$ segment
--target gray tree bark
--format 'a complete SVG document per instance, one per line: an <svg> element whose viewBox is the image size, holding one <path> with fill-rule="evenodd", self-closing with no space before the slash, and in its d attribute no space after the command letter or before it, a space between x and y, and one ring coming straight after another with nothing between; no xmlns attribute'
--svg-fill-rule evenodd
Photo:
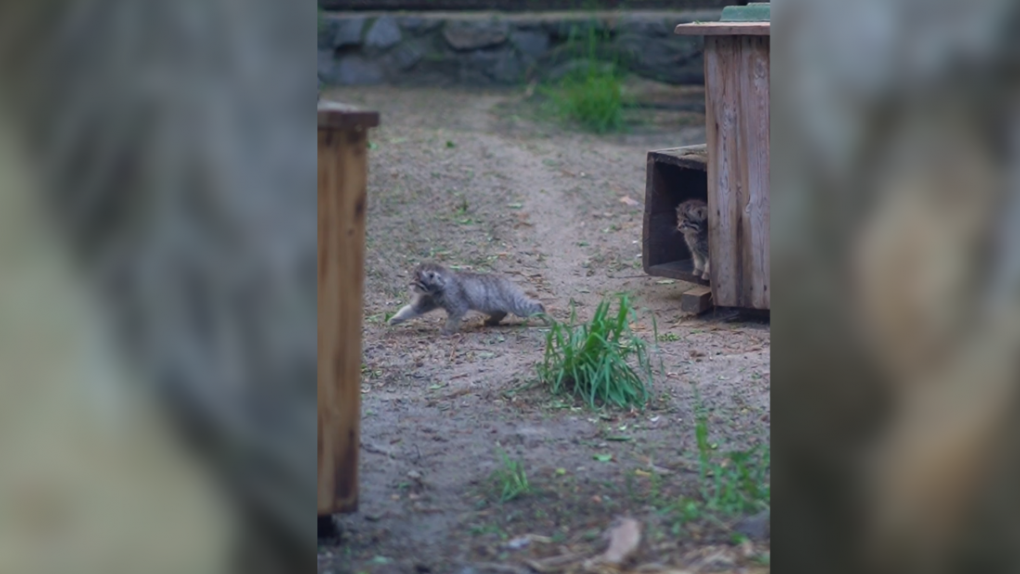
<svg viewBox="0 0 1020 574"><path fill-rule="evenodd" d="M1016 145L1017 9L1013 2L821 2L773 3L772 260L774 264L772 406L776 510L773 514L773 552L785 572L1014 572L1020 562L1016 533L1016 402L1020 369L1020 275L1017 271L1018 187L1014 171L1020 160Z"/></svg>
<svg viewBox="0 0 1020 574"><path fill-rule="evenodd" d="M286 539L307 562L314 554L316 362L316 159L310 79L315 63L314 6L270 1L188 0L143 3L132 0L49 1L0 4L0 94L33 160L47 211L88 285L96 290L116 328L121 356L141 373L137 384L152 385L180 430L190 437L236 496L237 508L264 518L276 541Z"/></svg>

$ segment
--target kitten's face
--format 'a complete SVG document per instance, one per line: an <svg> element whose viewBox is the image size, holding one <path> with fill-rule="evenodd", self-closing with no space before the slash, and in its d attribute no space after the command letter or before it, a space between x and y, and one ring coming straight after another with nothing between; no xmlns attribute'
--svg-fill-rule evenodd
<svg viewBox="0 0 1020 574"><path fill-rule="evenodd" d="M682 232L688 232L701 233L707 229L707 205L697 200L689 200L680 204L677 208L677 229Z"/></svg>
<svg viewBox="0 0 1020 574"><path fill-rule="evenodd" d="M697 233L701 232L704 227L703 222L692 220L688 218L680 218L678 222L677 229L682 232L692 232Z"/></svg>
<svg viewBox="0 0 1020 574"><path fill-rule="evenodd" d="M437 265L431 264L422 264L415 271L415 278L412 284L412 288L416 291L423 294L435 294L441 291L445 287L446 283L445 270Z"/></svg>

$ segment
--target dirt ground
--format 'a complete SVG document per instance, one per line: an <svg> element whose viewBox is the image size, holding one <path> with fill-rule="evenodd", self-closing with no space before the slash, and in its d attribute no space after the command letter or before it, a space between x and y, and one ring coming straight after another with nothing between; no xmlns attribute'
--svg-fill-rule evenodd
<svg viewBox="0 0 1020 574"><path fill-rule="evenodd" d="M693 319L679 312L680 293L694 285L647 276L641 270L640 241L647 150L705 142L702 91L647 85L634 87L646 102L671 103L631 113L629 133L598 137L562 127L545 116L523 89L489 92L438 89L348 88L331 90L323 96L380 111L382 125L371 132L364 342L360 510L337 518L341 539L319 544L319 571L436 573L525 572L525 560L571 553L590 556L605 549L603 534L618 517L631 516L643 524L642 544L632 564L667 564L705 572L759 569L768 539L734 543L731 521L678 520L668 502L697 494L699 486L694 411L696 390L709 415L710 440L721 452L769 442L770 335L767 321L718 313ZM553 316L566 320L574 303L580 319L588 319L602 297L627 290L644 315L634 329L653 341L649 312L655 316L660 336L658 352L665 368L653 384L654 400L644 411L592 411L529 384L543 353L545 327L510 317L501 326L485 328L471 315L459 336L439 338L443 312L391 328L384 319L408 301L409 271L428 258L466 269L503 272L540 297ZM523 463L532 492L502 504L489 476L502 465L497 448Z"/></svg>

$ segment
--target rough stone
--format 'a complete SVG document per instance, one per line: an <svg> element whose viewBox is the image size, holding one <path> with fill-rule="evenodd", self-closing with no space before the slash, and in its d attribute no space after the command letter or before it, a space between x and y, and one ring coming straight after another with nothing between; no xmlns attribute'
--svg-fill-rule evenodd
<svg viewBox="0 0 1020 574"><path fill-rule="evenodd" d="M401 17L398 21L402 29L415 34L422 34L430 32L440 27L444 21L438 18L429 18L414 16Z"/></svg>
<svg viewBox="0 0 1020 574"><path fill-rule="evenodd" d="M357 53L342 57L338 62L333 72L338 85L370 85L382 83L385 77L382 67L377 63L369 61Z"/></svg>
<svg viewBox="0 0 1020 574"><path fill-rule="evenodd" d="M596 43L593 50L583 43L576 43L562 42L551 48L542 58L543 66L549 68L570 60L579 59L588 59L592 58L605 61L618 61L625 55L621 51L621 47L609 42L602 42Z"/></svg>
<svg viewBox="0 0 1020 574"><path fill-rule="evenodd" d="M524 78L525 66L519 57L511 51L507 50L502 52L498 57L490 72L493 80L500 84L512 84L519 83Z"/></svg>
<svg viewBox="0 0 1020 574"><path fill-rule="evenodd" d="M702 45L700 38L694 37L650 38L633 34L619 36L614 43L624 57L627 67L646 76L673 83L683 83L703 81L703 61L700 57Z"/></svg>
<svg viewBox="0 0 1020 574"><path fill-rule="evenodd" d="M766 510L742 520L735 525L734 530L742 534L754 542L764 542L770 538L770 512Z"/></svg>
<svg viewBox="0 0 1020 574"><path fill-rule="evenodd" d="M443 35L449 45L455 49L465 51L497 46L503 43L508 39L509 27L505 22L489 21L468 21L450 21L444 26Z"/></svg>
<svg viewBox="0 0 1020 574"><path fill-rule="evenodd" d="M336 76L336 63L334 53L332 49L320 49L317 53L317 70L320 83L331 84L336 84L338 79Z"/></svg>
<svg viewBox="0 0 1020 574"><path fill-rule="evenodd" d="M550 42L550 38L548 33L544 31L539 31L515 30L510 35L510 41L518 51L528 57L537 59L543 55L549 50Z"/></svg>
<svg viewBox="0 0 1020 574"><path fill-rule="evenodd" d="M617 33L622 35L627 34L634 34L648 39L655 38L669 37L673 35L672 27L662 18L651 18L646 16L632 15L624 15L616 26Z"/></svg>
<svg viewBox="0 0 1020 574"><path fill-rule="evenodd" d="M552 36L558 40L567 40L573 34L578 40L587 38L589 33L593 32L597 34L608 31L610 26L605 20L599 19L576 20L555 19L546 21L545 28Z"/></svg>
<svg viewBox="0 0 1020 574"><path fill-rule="evenodd" d="M362 35L366 19L366 17L356 16L354 17L327 17L327 22L335 23L334 32L332 40L332 47L336 48L361 45L362 41Z"/></svg>
<svg viewBox="0 0 1020 574"><path fill-rule="evenodd" d="M331 19L327 18L322 20L318 28L317 35L317 43L318 49L328 49L334 47L334 40L336 36L339 23L336 19Z"/></svg>
<svg viewBox="0 0 1020 574"><path fill-rule="evenodd" d="M592 65L592 61L587 59L574 59L555 66L548 71L545 76L547 80L553 81L557 81L566 77L569 75L586 70ZM613 64L606 62L595 62L600 72L608 72L613 68Z"/></svg>
<svg viewBox="0 0 1020 574"><path fill-rule="evenodd" d="M479 50L464 55L456 60L460 63L458 77L458 82L462 84L471 85L488 85L492 83L491 71L497 64L500 54L495 50Z"/></svg>
<svg viewBox="0 0 1020 574"><path fill-rule="evenodd" d="M402 43L395 48L391 52L393 64L403 72L411 68L421 60L427 52L427 49L423 42L416 40L410 40Z"/></svg>
<svg viewBox="0 0 1020 574"><path fill-rule="evenodd" d="M588 66L588 59L617 63L626 69L641 76L673 84L698 84L704 81L702 38L672 35L672 23L689 20L698 15L693 12L678 12L674 15L623 12L594 19L551 14L498 17L442 14L399 14L374 17L352 14L328 14L319 35L318 69L320 77L329 84L362 84L393 83L401 85L507 85L521 82L532 76L555 80ZM594 55L587 52L586 31L592 28L613 30L613 37L596 44ZM563 36L572 27L577 27L578 42L569 43Z"/></svg>
<svg viewBox="0 0 1020 574"><path fill-rule="evenodd" d="M394 18L388 16L384 16L375 20L365 36L365 45L370 48L381 49L386 49L395 45L401 41L402 37L399 26Z"/></svg>
<svg viewBox="0 0 1020 574"><path fill-rule="evenodd" d="M530 31L544 31L548 32L548 23L550 18L542 12L537 13L524 13L515 15L512 20L512 25L515 30Z"/></svg>
<svg viewBox="0 0 1020 574"><path fill-rule="evenodd" d="M462 69L462 73L476 73L480 74L487 79L491 77L490 73L499 60L501 53L497 50L477 50L458 58L463 62Z"/></svg>

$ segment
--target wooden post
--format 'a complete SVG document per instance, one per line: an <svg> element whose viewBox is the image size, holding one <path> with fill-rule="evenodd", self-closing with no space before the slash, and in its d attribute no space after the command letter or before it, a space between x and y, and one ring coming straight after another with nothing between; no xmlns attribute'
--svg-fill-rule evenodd
<svg viewBox="0 0 1020 574"><path fill-rule="evenodd" d="M729 21L679 25L675 33L706 36L704 45L708 160L708 181L710 280L715 305L767 310L770 306L769 219L769 138L770 23Z"/></svg>
<svg viewBox="0 0 1020 574"><path fill-rule="evenodd" d="M367 171L367 129L379 125L378 113L359 111L347 106L331 102L319 102L318 107L318 341L318 453L317 504L319 516L356 511L358 506L358 455L360 439L360 382L363 299Z"/></svg>

